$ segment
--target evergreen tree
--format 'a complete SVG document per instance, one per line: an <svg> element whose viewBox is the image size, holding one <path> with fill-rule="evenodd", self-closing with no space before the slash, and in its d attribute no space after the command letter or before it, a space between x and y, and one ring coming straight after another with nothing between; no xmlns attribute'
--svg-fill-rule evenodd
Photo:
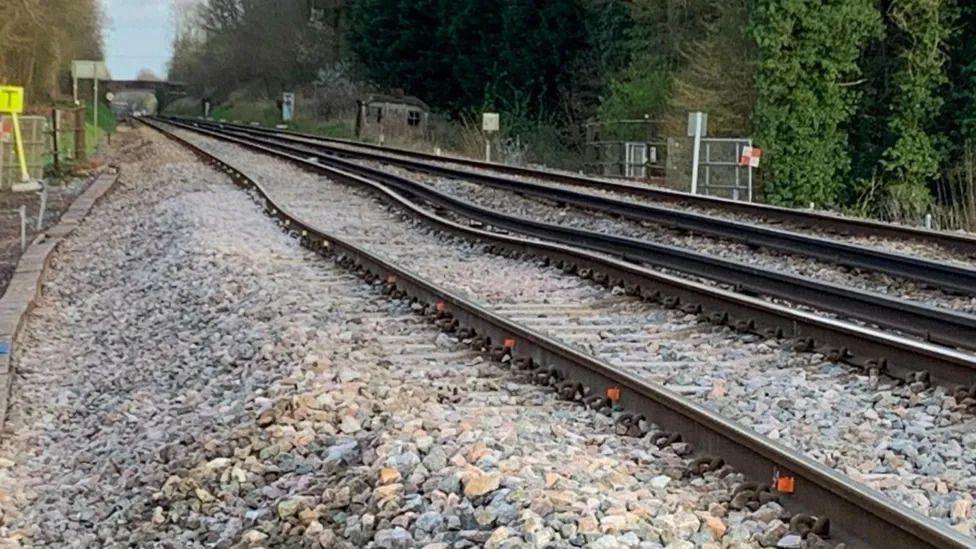
<svg viewBox="0 0 976 549"><path fill-rule="evenodd" d="M587 48L585 12L580 1L542 0L365 0L354 5L351 17L350 46L362 61L368 77L382 87L402 88L440 108L454 112L490 107L539 113L557 107L559 91L573 81L568 69Z"/></svg>
<svg viewBox="0 0 976 549"><path fill-rule="evenodd" d="M976 3L968 2L960 2L958 8L958 16L955 33L950 42L947 73L950 83L944 93L947 103L942 116L941 128L949 138L949 145L954 156L966 142L976 144Z"/></svg>
<svg viewBox="0 0 976 549"><path fill-rule="evenodd" d="M811 202L821 205L835 205L840 183L848 174L850 159L846 129L857 98L856 89L846 84L861 75L857 63L861 50L870 38L881 32L880 14L871 0L759 0L755 11L752 30L758 49L757 102L752 118L757 142L765 151L764 183L766 197L770 202L787 205L805 205Z"/></svg>
<svg viewBox="0 0 976 549"><path fill-rule="evenodd" d="M945 0L898 0L893 2L888 13L896 45L899 67L893 78L894 91L888 128L893 137L893 144L883 152L882 165L891 184L907 186L905 190L914 199L929 196L924 185L938 173L942 155L932 128L944 101L939 95L940 88L947 83L944 66L946 58L945 47L950 31L950 7Z"/></svg>

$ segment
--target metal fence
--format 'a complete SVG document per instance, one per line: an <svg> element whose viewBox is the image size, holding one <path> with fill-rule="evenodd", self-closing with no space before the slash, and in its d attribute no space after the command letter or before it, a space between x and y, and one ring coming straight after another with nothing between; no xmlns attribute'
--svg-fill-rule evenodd
<svg viewBox="0 0 976 549"><path fill-rule="evenodd" d="M81 162L86 159L85 108L55 108L38 111L19 117L28 171L31 178L40 179L43 175L45 167L50 165L59 170L63 162ZM12 184L20 181L20 172L14 142L12 127L12 119L8 116L0 116L0 189L9 189Z"/></svg>
<svg viewBox="0 0 976 549"><path fill-rule="evenodd" d="M586 144L588 151L585 166L585 173L596 175L642 179L650 177L660 177L664 175L665 169L663 159L666 155L665 150L666 144L662 142L630 141L607 141Z"/></svg>
<svg viewBox="0 0 976 549"><path fill-rule="evenodd" d="M584 172L595 175L642 179L665 176L665 159L667 155L666 141L660 138L660 122L648 119L618 120L607 122L590 122L585 125L586 139L584 150Z"/></svg>
<svg viewBox="0 0 976 549"><path fill-rule="evenodd" d="M42 177L45 163L44 155L47 150L48 138L45 134L46 130L46 118L42 116L20 116L19 121L28 171L31 178L38 179ZM14 140L14 134L12 130L12 119L8 116L0 116L0 126L3 130L0 134L0 189L9 189L12 184L19 182L21 177Z"/></svg>
<svg viewBox="0 0 976 549"><path fill-rule="evenodd" d="M702 137L701 142L697 193L706 195L739 200L753 201L753 168L739 163L744 147L752 146L752 140L748 138L732 138ZM693 138L687 137L668 138L667 175L668 185L679 190L690 192L693 161Z"/></svg>

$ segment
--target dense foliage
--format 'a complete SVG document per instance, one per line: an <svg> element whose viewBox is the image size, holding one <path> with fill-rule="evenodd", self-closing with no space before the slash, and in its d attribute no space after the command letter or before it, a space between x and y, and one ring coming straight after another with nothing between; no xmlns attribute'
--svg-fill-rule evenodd
<svg viewBox="0 0 976 549"><path fill-rule="evenodd" d="M251 87L268 96L277 96L282 90L314 81L318 76L321 68L333 65L342 59L345 27L345 3L341 0L310 2L306 0L205 0L195 8L179 14L173 55L169 71L169 78L186 82L194 95L210 97L217 101L225 99L234 91L243 87Z"/></svg>
<svg viewBox="0 0 976 549"><path fill-rule="evenodd" d="M96 0L18 0L14 2L3 2L0 11L0 83L23 85L27 91L29 101L33 102L58 98L66 82L71 60L76 59L100 59L102 47L100 1Z"/></svg>
<svg viewBox="0 0 976 549"><path fill-rule="evenodd" d="M489 108L524 114L559 112L575 116L594 107L609 72L621 66L628 52L618 37L630 21L622 4L614 0L579 1L543 0L532 2L516 0L364 0L351 5L350 47L359 57L370 80L386 88L401 88L455 114Z"/></svg>
<svg viewBox="0 0 976 549"><path fill-rule="evenodd" d="M826 2L803 0L763 0L758 2L753 24L753 33L759 52L759 64L756 81L758 93L753 119L757 140L765 149L767 157L766 197L774 202L794 205L834 203L838 188L850 165L846 127L854 110L856 90L844 83L861 76L857 63L861 49L870 37L878 34L881 28L879 15L870 0L833 0Z"/></svg>

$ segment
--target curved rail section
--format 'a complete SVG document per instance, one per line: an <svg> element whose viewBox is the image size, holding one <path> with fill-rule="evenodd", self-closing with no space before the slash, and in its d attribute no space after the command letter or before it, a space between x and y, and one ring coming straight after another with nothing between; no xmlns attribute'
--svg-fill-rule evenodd
<svg viewBox="0 0 976 549"><path fill-rule="evenodd" d="M858 547L916 547L967 548L973 540L952 529L904 507L805 456L792 451L659 386L647 382L505 318L345 240L322 231L276 204L271 196L256 181L190 143L184 141L154 122L145 122L191 149L207 161L217 164L242 186L257 191L270 214L302 240L304 245L323 254L339 255L341 261L358 265L369 280L385 280L388 291L422 301L438 312L439 324L449 330L472 330L487 342L505 342L505 346L493 346L494 351L510 354L516 366L532 371L548 371L552 378L584 384L584 393L601 397L603 390L613 388L619 406L628 411L619 418L645 418L689 441L706 461L720 457L743 474L765 486L773 476L793 478L793 491L777 495L783 505L803 518L831 517L831 537ZM484 238L504 242L503 246L516 250L534 250L539 244L526 239L477 231ZM319 166L335 179L349 183L375 185L363 177L341 170ZM401 206L419 213L421 209L385 189L387 197L398 201ZM469 228L442 219L441 224L459 232L472 232ZM571 248L553 246L572 256Z"/></svg>
<svg viewBox="0 0 976 549"><path fill-rule="evenodd" d="M910 302L716 258L679 248L649 243L644 241L527 220L489 210L443 193L422 184L375 169L330 157L317 159L312 164L324 163L380 181L406 195L415 197L486 224L539 238L619 256L629 261L650 264L682 271L735 285L740 289L808 305L846 317L855 318L952 346L972 349L976 344L976 317L916 304ZM275 152L309 162L308 151L303 148L259 138L238 136L190 125L174 123L181 127L268 152ZM972 383L975 357L969 357L969 370L956 381L964 386ZM843 356L847 351L838 347L835 351ZM885 355L872 355L878 359Z"/></svg>
<svg viewBox="0 0 976 549"><path fill-rule="evenodd" d="M631 219L661 224L701 234L811 257L851 267L866 269L919 281L959 292L976 294L976 270L929 260L792 232L723 219L711 216L653 206L546 185L453 168L444 165L374 153L334 147L314 140L279 134L269 130L236 129L240 132L263 135L270 134L277 138L300 142L317 149L341 156L352 156L395 165L420 172L478 183L493 187L559 201L580 207L615 214ZM220 127L220 124L196 123L205 127Z"/></svg>
<svg viewBox="0 0 976 549"><path fill-rule="evenodd" d="M408 150L285 130L188 118L173 118L194 123L215 124L242 130L282 136L290 136L322 145L329 143L365 150L376 151L376 155L385 162L408 162L404 159L393 159L389 154L421 160L414 169L438 169L441 176L461 177L448 175L451 171L463 173L465 179L477 177L492 178L487 175L442 166L445 162L512 175L642 196L661 202L680 203L755 216L773 221L793 223L802 226L842 234L911 240L939 246L976 257L976 237L965 234L934 230L837 215L699 195L619 181L610 181L568 173L506 165L453 156L441 156ZM665 209L661 222L682 226L675 221L665 220L687 212L675 212ZM713 230L717 236L730 229L706 225L694 230ZM347 148L336 150L337 154L360 154ZM795 253L807 253L801 245ZM518 185L527 185L526 181L518 181ZM971 286L963 291L973 291Z"/></svg>

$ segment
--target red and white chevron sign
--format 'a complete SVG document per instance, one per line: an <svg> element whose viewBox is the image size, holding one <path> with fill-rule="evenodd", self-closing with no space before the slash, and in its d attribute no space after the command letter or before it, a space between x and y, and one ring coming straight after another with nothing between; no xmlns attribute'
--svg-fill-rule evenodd
<svg viewBox="0 0 976 549"><path fill-rule="evenodd" d="M743 150L739 160L739 166L748 166L752 168L758 168L762 154L762 150L758 147L746 146Z"/></svg>

